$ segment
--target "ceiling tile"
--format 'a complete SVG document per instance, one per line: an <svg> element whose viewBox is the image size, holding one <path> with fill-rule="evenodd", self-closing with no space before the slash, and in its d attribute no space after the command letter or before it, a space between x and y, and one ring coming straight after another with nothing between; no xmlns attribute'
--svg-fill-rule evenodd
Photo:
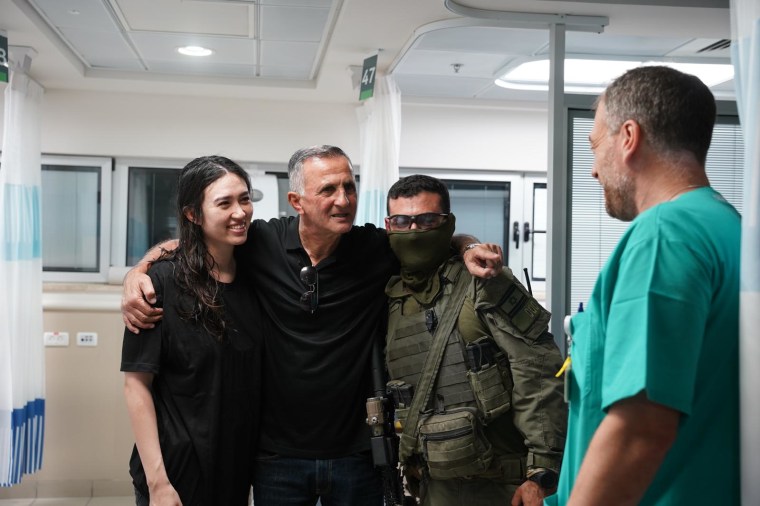
<svg viewBox="0 0 760 506"><path fill-rule="evenodd" d="M241 64L255 65L256 51L255 53L256 44L254 40L241 38L202 36L187 34L170 34L148 33L139 32L132 34L132 38L139 52L145 60L159 61L194 61L193 65L200 64L214 65L219 64ZM178 54L176 48L187 45L199 45L213 50L215 54L205 57L190 57Z"/></svg>
<svg viewBox="0 0 760 506"><path fill-rule="evenodd" d="M462 77L418 76L394 75L402 95L436 97L467 98L473 98L483 89L494 81L491 79L481 79Z"/></svg>
<svg viewBox="0 0 760 506"><path fill-rule="evenodd" d="M128 69L142 68L139 57L127 43L121 33L116 31L86 30L70 28L62 28L61 32L77 50L77 51L89 66L95 67L118 68L119 62L132 62L128 64Z"/></svg>
<svg viewBox="0 0 760 506"><path fill-rule="evenodd" d="M261 59L260 64L263 66L269 65L276 66L293 66L311 69L319 44L315 42L295 42L273 41L261 41Z"/></svg>
<svg viewBox="0 0 760 506"><path fill-rule="evenodd" d="M692 7L721 8L729 9L729 0L581 0L585 3L616 4L650 5L657 6ZM561 1L576 1L574 0L558 0ZM558 1L556 0L548 0L551 1Z"/></svg>
<svg viewBox="0 0 760 506"><path fill-rule="evenodd" d="M260 5L288 6L318 7L330 8L334 0L260 0Z"/></svg>
<svg viewBox="0 0 760 506"><path fill-rule="evenodd" d="M433 75L468 77L492 78L498 70L505 66L511 57L500 54L444 51L413 50L406 56L401 64L397 66L396 72L400 74ZM461 65L458 73L454 70L453 64Z"/></svg>
<svg viewBox="0 0 760 506"><path fill-rule="evenodd" d="M127 29L141 31L176 32L193 32L201 34L206 34L240 36L248 36L251 30L250 23L252 19L252 6L230 2L209 2L170 0L115 0L128 23Z"/></svg>
<svg viewBox="0 0 760 506"><path fill-rule="evenodd" d="M176 74L201 75L211 77L245 77L252 78L255 74L255 66L230 63L206 63L200 64L196 62L188 61L145 60L150 71L155 73Z"/></svg>
<svg viewBox="0 0 760 506"><path fill-rule="evenodd" d="M537 30L491 27L455 27L457 28L441 29L425 33L418 39L415 49L423 49L502 54L531 54L548 43L549 37L548 30Z"/></svg>
<svg viewBox="0 0 760 506"><path fill-rule="evenodd" d="M621 36L602 34L572 32L567 34L566 41L566 53L571 54L582 54L597 55L602 54L628 56L662 56L687 42L690 39L663 37L659 38L645 37ZM547 54L547 50L540 53Z"/></svg>
<svg viewBox="0 0 760 506"><path fill-rule="evenodd" d="M265 40L274 40L319 42L322 38L329 13L329 9L323 9L307 7L284 7L262 6L261 11L261 28L260 39Z"/></svg>
<svg viewBox="0 0 760 506"><path fill-rule="evenodd" d="M33 0L29 2L36 6L53 25L57 27L79 28L110 27L116 28L117 26L110 11L101 0L71 0L67 1L55 0Z"/></svg>

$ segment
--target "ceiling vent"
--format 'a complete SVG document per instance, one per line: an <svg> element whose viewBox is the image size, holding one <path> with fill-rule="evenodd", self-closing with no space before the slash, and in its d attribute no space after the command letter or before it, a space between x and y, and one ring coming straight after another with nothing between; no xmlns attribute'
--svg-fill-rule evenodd
<svg viewBox="0 0 760 506"><path fill-rule="evenodd" d="M679 58L717 59L724 60L730 60L730 49L731 43L730 39L720 39L696 38L689 41L666 53L664 56Z"/></svg>
<svg viewBox="0 0 760 506"><path fill-rule="evenodd" d="M720 39L696 51L698 53L708 53L716 51L724 50L728 49L731 45L731 39Z"/></svg>

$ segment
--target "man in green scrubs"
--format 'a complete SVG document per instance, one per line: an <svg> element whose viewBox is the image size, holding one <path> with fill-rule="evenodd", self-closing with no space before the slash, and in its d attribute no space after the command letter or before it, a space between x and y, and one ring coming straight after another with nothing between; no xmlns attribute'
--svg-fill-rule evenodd
<svg viewBox="0 0 760 506"><path fill-rule="evenodd" d="M598 100L593 130L588 138L595 158L592 174L604 188L606 209L612 217L632 222L600 273L586 310L571 319L572 342L569 381L569 428L557 494L545 502L550 505L739 505L739 463L738 328L740 253L740 215L709 185L704 166L716 114L715 98L698 78L664 67L641 67L628 72L612 83Z"/></svg>

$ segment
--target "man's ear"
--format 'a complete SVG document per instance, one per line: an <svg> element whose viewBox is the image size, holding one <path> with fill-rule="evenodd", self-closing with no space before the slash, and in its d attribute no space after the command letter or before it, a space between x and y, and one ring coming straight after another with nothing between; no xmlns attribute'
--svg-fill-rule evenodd
<svg viewBox="0 0 760 506"><path fill-rule="evenodd" d="M385 217L384 220L385 228L386 230L390 230L390 222L389 217Z"/></svg>
<svg viewBox="0 0 760 506"><path fill-rule="evenodd" d="M299 215L303 215L303 209L300 202L301 195L295 192L288 192L287 197L288 201L291 206Z"/></svg>
<svg viewBox="0 0 760 506"><path fill-rule="evenodd" d="M625 121L621 127L620 136L621 147L624 161L630 162L631 157L640 149L643 140L641 128L639 124L635 121L630 119Z"/></svg>

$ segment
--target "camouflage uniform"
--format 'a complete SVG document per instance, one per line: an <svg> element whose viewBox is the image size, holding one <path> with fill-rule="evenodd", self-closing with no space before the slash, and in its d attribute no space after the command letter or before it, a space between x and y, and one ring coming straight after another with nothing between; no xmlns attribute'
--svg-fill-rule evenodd
<svg viewBox="0 0 760 506"><path fill-rule="evenodd" d="M463 306L445 349L431 397L429 411L440 413L478 407L475 390L482 390L471 382L472 359L466 358L465 344L490 337L503 354L501 361L502 398L495 416L486 416L482 402L476 413L485 425L482 431L492 448L486 452L491 460L487 469L474 475L440 479L432 477L428 449L420 442L413 455L405 464L405 472L411 489L423 499L423 504L448 505L463 504L508 504L517 487L524 481L528 469L542 467L559 471L566 432L566 406L563 400L562 382L554 376L562 364L561 355L547 327L550 316L514 277L506 267L499 276L486 280L471 277L458 257L453 257L437 271L432 288L435 296L415 297L398 276L392 278L386 288L390 306L386 358L391 380L401 380L416 387L433 337L430 330L445 309L446 299L457 276L470 277ZM405 417L402 409L396 412L402 424ZM418 299L432 301L421 304Z"/></svg>

